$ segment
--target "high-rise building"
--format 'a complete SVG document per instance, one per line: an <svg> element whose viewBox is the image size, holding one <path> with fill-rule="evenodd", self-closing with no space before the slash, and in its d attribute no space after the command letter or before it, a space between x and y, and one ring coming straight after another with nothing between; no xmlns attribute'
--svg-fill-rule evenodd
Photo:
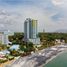
<svg viewBox="0 0 67 67"><path fill-rule="evenodd" d="M8 31L4 31L4 35L3 33L4 37L4 44L8 44L9 41L8 36Z"/></svg>
<svg viewBox="0 0 67 67"><path fill-rule="evenodd" d="M8 30L0 30L0 43L3 44L8 44L9 43L8 36Z"/></svg>
<svg viewBox="0 0 67 67"><path fill-rule="evenodd" d="M38 35L37 24L37 20L32 19L28 18L27 18L24 23L24 40L28 42L33 42L33 44L40 44L40 38L39 40Z"/></svg>
<svg viewBox="0 0 67 67"><path fill-rule="evenodd" d="M8 36L9 35L5 34L5 32L0 32L0 43L3 44L8 44Z"/></svg>
<svg viewBox="0 0 67 67"><path fill-rule="evenodd" d="M0 43L3 44L4 44L4 35L3 34L5 33L1 32L0 33Z"/></svg>

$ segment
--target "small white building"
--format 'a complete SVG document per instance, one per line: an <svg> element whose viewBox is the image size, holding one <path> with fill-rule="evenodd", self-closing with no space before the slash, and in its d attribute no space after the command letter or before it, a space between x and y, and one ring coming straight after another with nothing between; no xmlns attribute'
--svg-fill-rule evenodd
<svg viewBox="0 0 67 67"><path fill-rule="evenodd" d="M65 44L65 40L57 39L55 39L55 44Z"/></svg>

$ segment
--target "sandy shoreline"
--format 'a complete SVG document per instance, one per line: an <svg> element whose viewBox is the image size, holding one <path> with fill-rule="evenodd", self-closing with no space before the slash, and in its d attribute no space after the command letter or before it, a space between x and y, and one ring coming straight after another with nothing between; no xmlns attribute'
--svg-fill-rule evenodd
<svg viewBox="0 0 67 67"><path fill-rule="evenodd" d="M1 62L0 67L5 67L5 65L8 65L15 61L15 58L14 60L8 61L4 63L2 63Z"/></svg>
<svg viewBox="0 0 67 67"><path fill-rule="evenodd" d="M38 67L45 67L45 65L51 61L58 56L66 51L67 49L63 50L65 51L60 52L56 55L52 56L50 59L46 60L46 62Z"/></svg>
<svg viewBox="0 0 67 67"><path fill-rule="evenodd" d="M12 66L10 67L16 67L14 66L18 67L16 66L21 67L44 67L45 65L46 64L51 61L59 55L66 51L67 51L67 45L62 45L58 46L57 47L55 46L50 48L44 49L38 52L39 53L33 53L35 54L25 57L21 57L9 66L8 67Z"/></svg>

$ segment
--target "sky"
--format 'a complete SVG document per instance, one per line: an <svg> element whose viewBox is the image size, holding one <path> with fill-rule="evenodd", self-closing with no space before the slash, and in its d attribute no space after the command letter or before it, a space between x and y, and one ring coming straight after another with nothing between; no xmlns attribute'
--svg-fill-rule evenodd
<svg viewBox="0 0 67 67"><path fill-rule="evenodd" d="M51 32L61 29L67 29L67 0L0 0L0 30L7 30L15 32L23 32L24 30L24 22L26 18L30 18L38 20L38 31L42 31L45 30L47 32Z"/></svg>

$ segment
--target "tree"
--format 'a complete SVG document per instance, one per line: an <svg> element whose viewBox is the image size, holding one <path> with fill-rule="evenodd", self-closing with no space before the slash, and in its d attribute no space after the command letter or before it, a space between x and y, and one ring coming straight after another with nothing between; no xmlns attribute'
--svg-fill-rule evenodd
<svg viewBox="0 0 67 67"><path fill-rule="evenodd" d="M3 44L0 44L0 52L2 50L6 50L8 48L7 45Z"/></svg>
<svg viewBox="0 0 67 67"><path fill-rule="evenodd" d="M10 42L12 42L12 44L22 44L23 42L24 34L22 33L13 33L15 34L8 37Z"/></svg>
<svg viewBox="0 0 67 67"><path fill-rule="evenodd" d="M34 48L34 44L30 42L27 42L21 45L20 46L20 50L24 51L25 52L30 52L36 50Z"/></svg>

